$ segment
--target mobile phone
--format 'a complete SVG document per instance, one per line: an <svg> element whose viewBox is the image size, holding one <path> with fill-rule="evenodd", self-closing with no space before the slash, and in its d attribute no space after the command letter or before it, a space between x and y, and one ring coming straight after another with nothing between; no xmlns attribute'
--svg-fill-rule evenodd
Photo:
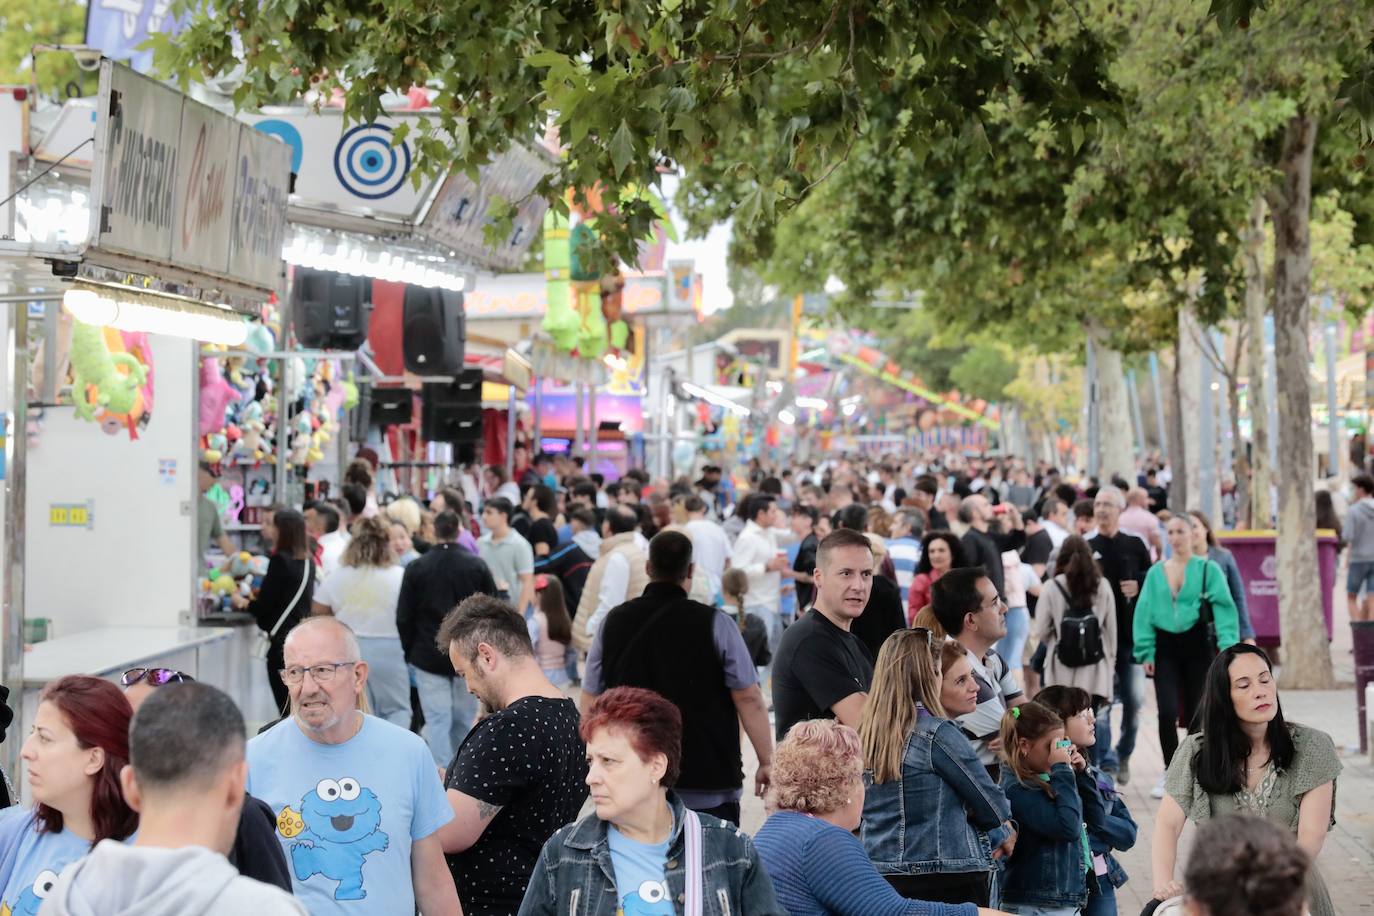
<svg viewBox="0 0 1374 916"><path fill-rule="evenodd" d="M1073 744L1071 740L1065 739L1058 739L1055 744L1056 748L1068 749L1072 748Z"/></svg>

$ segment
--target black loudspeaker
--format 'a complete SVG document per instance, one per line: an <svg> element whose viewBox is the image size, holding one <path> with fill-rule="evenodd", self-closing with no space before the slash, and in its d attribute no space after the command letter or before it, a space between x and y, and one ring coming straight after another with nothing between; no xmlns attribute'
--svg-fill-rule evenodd
<svg viewBox="0 0 1374 916"><path fill-rule="evenodd" d="M482 438L482 417L481 398L482 372L479 368L461 371L453 383L426 383L423 387L423 401L421 423L421 435L424 440L458 444L479 442Z"/></svg>
<svg viewBox="0 0 1374 916"><path fill-rule="evenodd" d="M463 369L465 344L464 298L462 293L442 289L407 286L404 294L402 343L406 370L421 375L455 375Z"/></svg>
<svg viewBox="0 0 1374 916"><path fill-rule="evenodd" d="M298 267L293 272L292 301L292 318L297 339L303 348L356 351L366 340L372 295L371 279L364 277Z"/></svg>

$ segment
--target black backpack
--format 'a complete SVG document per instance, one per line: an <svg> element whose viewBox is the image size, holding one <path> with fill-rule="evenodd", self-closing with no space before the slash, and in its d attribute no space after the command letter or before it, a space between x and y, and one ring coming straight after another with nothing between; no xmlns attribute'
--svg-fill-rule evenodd
<svg viewBox="0 0 1374 916"><path fill-rule="evenodd" d="M1055 656L1065 667L1078 668L1094 665L1105 657L1100 623L1096 617L1092 607L1073 607L1072 598L1056 578L1055 584L1065 599L1067 608L1060 624Z"/></svg>

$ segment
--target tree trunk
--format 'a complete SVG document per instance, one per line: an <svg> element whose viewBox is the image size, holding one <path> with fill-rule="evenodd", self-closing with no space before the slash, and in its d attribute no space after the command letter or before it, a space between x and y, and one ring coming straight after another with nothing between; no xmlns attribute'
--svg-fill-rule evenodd
<svg viewBox="0 0 1374 916"><path fill-rule="evenodd" d="M1311 174L1316 126L1314 117L1300 112L1287 125L1279 167L1282 175L1279 186L1270 192L1269 201L1275 235L1275 300L1274 311L1276 374L1280 442L1278 476L1279 518L1276 557L1278 569L1280 629L1284 663L1279 677L1284 688L1328 689L1333 683L1330 649L1323 624L1321 588L1316 547L1313 450L1311 414L1309 327Z"/></svg>
<svg viewBox="0 0 1374 916"><path fill-rule="evenodd" d="M1184 504L1170 507L1176 512L1182 512L1195 508L1203 509L1202 488L1203 445L1201 432L1202 406L1201 392L1203 356L1199 342L1201 331L1192 307L1191 293L1188 302L1179 312L1177 358L1177 375L1181 441L1185 467Z"/></svg>
<svg viewBox="0 0 1374 916"><path fill-rule="evenodd" d="M1189 495L1187 487L1188 475L1188 463L1184 447L1184 426L1181 407L1178 345L1177 341L1171 352L1171 365L1165 392L1166 410L1169 429L1168 458L1170 466L1171 480L1168 491L1168 503L1171 512L1183 512L1187 510Z"/></svg>
<svg viewBox="0 0 1374 916"><path fill-rule="evenodd" d="M1252 424L1250 525L1254 528L1267 529L1273 525L1273 510L1271 498L1272 476L1269 447L1268 411L1265 390L1264 318L1267 310L1264 286L1263 253L1265 238L1265 205L1262 195L1257 194L1252 205L1246 232L1243 258L1245 278L1245 319L1247 324L1248 360L1247 398Z"/></svg>
<svg viewBox="0 0 1374 916"><path fill-rule="evenodd" d="M1092 336L1095 347L1098 394L1098 427L1099 479L1104 485L1117 475L1133 486L1136 479L1130 406L1127 394L1121 352L1108 347L1108 334L1099 326L1090 322L1085 327L1085 333Z"/></svg>
<svg viewBox="0 0 1374 916"><path fill-rule="evenodd" d="M1249 513L1250 467L1240 429L1240 372L1244 343L1241 339L1243 325L1237 325L1234 346L1234 358L1229 358L1227 353L1221 354L1227 362L1228 370L1225 374L1227 386L1228 423L1231 440L1232 475L1235 487L1235 524L1237 528L1247 526Z"/></svg>

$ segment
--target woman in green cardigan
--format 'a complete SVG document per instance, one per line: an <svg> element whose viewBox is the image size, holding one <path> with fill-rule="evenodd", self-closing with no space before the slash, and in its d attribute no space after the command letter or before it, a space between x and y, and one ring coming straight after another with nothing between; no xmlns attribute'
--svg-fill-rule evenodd
<svg viewBox="0 0 1374 916"><path fill-rule="evenodd" d="M1187 515L1176 516L1168 522L1166 533L1172 556L1150 567L1135 608L1133 634L1135 659L1154 680L1158 710L1160 743L1167 768L1178 745L1179 700L1182 693L1182 716L1190 732L1196 731L1195 715L1202 698L1207 671L1217 651L1239 642L1237 612L1223 571L1216 563L1193 553L1191 526ZM1211 645L1200 608L1203 596L1210 601L1218 644ZM1157 798L1163 796L1162 782L1152 794Z"/></svg>

